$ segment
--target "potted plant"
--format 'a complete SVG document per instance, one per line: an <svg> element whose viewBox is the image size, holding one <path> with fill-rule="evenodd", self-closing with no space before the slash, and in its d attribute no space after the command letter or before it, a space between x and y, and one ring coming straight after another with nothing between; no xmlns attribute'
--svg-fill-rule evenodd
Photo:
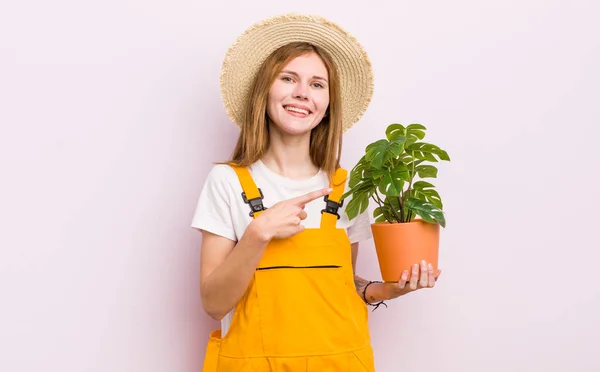
<svg viewBox="0 0 600 372"><path fill-rule="evenodd" d="M383 281L397 282L403 271L408 270L410 276L411 266L424 260L431 262L438 276L439 231L446 223L442 201L433 184L418 179L436 178L438 170L432 163L440 161L450 161L448 153L435 145L422 142L426 129L422 124L411 124L406 127L400 124L390 124L386 130L386 138L367 145L364 155L350 172L349 189L341 198L352 197L346 208L346 213L351 220L367 209L371 200L378 204L373 213L375 221L371 226Z"/></svg>

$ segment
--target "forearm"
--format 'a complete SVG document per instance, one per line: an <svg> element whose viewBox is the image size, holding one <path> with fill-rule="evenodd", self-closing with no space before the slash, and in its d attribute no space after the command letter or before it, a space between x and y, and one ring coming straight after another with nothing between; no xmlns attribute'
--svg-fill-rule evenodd
<svg viewBox="0 0 600 372"><path fill-rule="evenodd" d="M206 279L201 288L201 295L204 308L207 313L212 317L218 320L222 319L239 301L246 291L252 277L268 243L268 239L262 236L255 226L251 223L231 253Z"/></svg>
<svg viewBox="0 0 600 372"><path fill-rule="evenodd" d="M389 299L384 290L382 283L374 283L370 284L365 293L364 291L365 287L369 284L370 281L361 277L357 275L354 275L354 279L357 292L361 299L366 300L370 303L374 303L382 301ZM363 297L363 291L364 293L364 298Z"/></svg>

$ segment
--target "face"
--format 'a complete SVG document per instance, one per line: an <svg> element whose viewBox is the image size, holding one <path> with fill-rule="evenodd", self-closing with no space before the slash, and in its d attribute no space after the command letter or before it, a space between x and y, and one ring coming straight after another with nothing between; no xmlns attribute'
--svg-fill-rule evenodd
<svg viewBox="0 0 600 372"><path fill-rule="evenodd" d="M328 75L326 67L318 55L312 53L297 57L287 64L276 78L269 91L267 105L267 113L273 125L279 130L285 133L294 135L308 133L320 123L325 114L329 104L329 96Z"/></svg>

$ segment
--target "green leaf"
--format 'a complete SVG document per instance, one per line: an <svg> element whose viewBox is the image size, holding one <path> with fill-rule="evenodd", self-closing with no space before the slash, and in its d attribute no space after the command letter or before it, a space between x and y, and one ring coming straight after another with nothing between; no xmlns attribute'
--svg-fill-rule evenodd
<svg viewBox="0 0 600 372"><path fill-rule="evenodd" d="M402 156L399 157L399 161L404 164L407 165L408 168L410 168L409 162L410 163L414 160L411 154L406 152L400 155Z"/></svg>
<svg viewBox="0 0 600 372"><path fill-rule="evenodd" d="M423 211L414 210L414 214L419 216L424 220L427 222L432 223L436 223L436 220L429 214Z"/></svg>
<svg viewBox="0 0 600 372"><path fill-rule="evenodd" d="M424 181L418 181L413 184L413 189L415 190L419 190L427 188L431 188L435 187L434 185L428 182Z"/></svg>
<svg viewBox="0 0 600 372"><path fill-rule="evenodd" d="M362 179L361 182L356 185L348 190L347 192L342 195L341 199L343 200L349 196L350 195L358 195L366 192L369 198L372 194L372 190L375 189L375 186L372 179Z"/></svg>
<svg viewBox="0 0 600 372"><path fill-rule="evenodd" d="M389 150L390 152L393 156L395 158L399 157L402 153L404 151L405 137L401 136L400 136L391 141Z"/></svg>
<svg viewBox="0 0 600 372"><path fill-rule="evenodd" d="M431 215L440 225L440 226L445 228L446 226L446 222L445 217L443 212L439 211L434 211L436 212L432 212Z"/></svg>
<svg viewBox="0 0 600 372"><path fill-rule="evenodd" d="M428 152L415 152L415 158L421 159L433 162L437 162L438 161L433 154L432 154Z"/></svg>
<svg viewBox="0 0 600 372"><path fill-rule="evenodd" d="M446 223L443 211L432 204L415 198L408 198L405 205L408 208L426 221L432 223L436 222L440 224L440 226L445 227Z"/></svg>
<svg viewBox="0 0 600 372"><path fill-rule="evenodd" d="M441 159L439 160L450 161L450 158L448 154L445 150L440 149L437 155Z"/></svg>
<svg viewBox="0 0 600 372"><path fill-rule="evenodd" d="M398 198L399 197L394 197L386 196L386 198L384 200L387 206L389 207L391 205L398 213L400 209L400 204Z"/></svg>
<svg viewBox="0 0 600 372"><path fill-rule="evenodd" d="M436 178L437 176L437 172L438 172L437 168L431 165L420 165L416 167L415 168L415 172L422 178Z"/></svg>
<svg viewBox="0 0 600 372"><path fill-rule="evenodd" d="M440 209L443 209L443 206L441 198L439 194L436 190L430 189L425 189L427 190L422 190L416 191L412 194L415 198L428 202Z"/></svg>
<svg viewBox="0 0 600 372"><path fill-rule="evenodd" d="M389 141L392 141L400 136L405 137L406 132L406 128L403 125L399 124L392 124L387 127L386 132L386 136Z"/></svg>
<svg viewBox="0 0 600 372"><path fill-rule="evenodd" d="M375 222L386 222L386 221L390 223L397 222L395 218L392 213L391 209L386 205L387 206L381 207L376 208L373 213L373 217L375 218Z"/></svg>
<svg viewBox="0 0 600 372"><path fill-rule="evenodd" d="M346 207L345 211L350 221L354 218L359 214L364 212L368 208L369 202L369 194L365 192L363 193L358 193L354 194L352 198Z"/></svg>
<svg viewBox="0 0 600 372"><path fill-rule="evenodd" d="M373 217L375 217L375 218L383 214L383 211L382 207L376 207L373 212Z"/></svg>
<svg viewBox="0 0 600 372"><path fill-rule="evenodd" d="M365 157L366 161L371 162L374 157L380 152L382 148L385 149L389 143L389 141L385 139L381 139L377 141L370 144L366 147L365 153Z"/></svg>
<svg viewBox="0 0 600 372"><path fill-rule="evenodd" d="M433 188L436 187L432 184L424 181L417 181L412 185L413 191L411 195L415 198L428 202L440 209L443 209L443 206L441 198L438 192Z"/></svg>
<svg viewBox="0 0 600 372"><path fill-rule="evenodd" d="M416 136L412 135L406 137L405 145L405 149L406 149L411 145L419 140L420 139Z"/></svg>
<svg viewBox="0 0 600 372"><path fill-rule="evenodd" d="M390 214L388 213L390 212L386 212L384 208L380 207L377 207L373 212L373 217L375 218L375 222L382 222L386 221L390 222L390 220L385 216Z"/></svg>
<svg viewBox="0 0 600 372"><path fill-rule="evenodd" d="M389 171L389 168L382 168L384 169L379 169L373 170L373 171L370 178L374 180L374 181L378 181L382 179Z"/></svg>
<svg viewBox="0 0 600 372"><path fill-rule="evenodd" d="M412 136L416 137L420 140L424 138L425 137L425 133L426 127L420 124L411 124L407 126L406 131L406 135L407 137Z"/></svg>
<svg viewBox="0 0 600 372"><path fill-rule="evenodd" d="M405 144L406 151L413 153L416 158L429 160L435 162L439 161L432 155L437 155L440 160L449 160L448 154L437 146L428 143L420 142Z"/></svg>
<svg viewBox="0 0 600 372"><path fill-rule="evenodd" d="M396 170L388 170L384 175L378 186L380 193L390 196L399 196L402 190L403 190L404 182L408 177L408 171Z"/></svg>
<svg viewBox="0 0 600 372"><path fill-rule="evenodd" d="M382 139L367 146L366 151L366 160L369 161L372 166L378 169L383 165L385 155L390 143L387 139Z"/></svg>
<svg viewBox="0 0 600 372"><path fill-rule="evenodd" d="M385 217L384 215L381 215L376 218L375 217L375 222L384 222L388 221L389 222Z"/></svg>
<svg viewBox="0 0 600 372"><path fill-rule="evenodd" d="M351 171L350 174L349 187L352 188L356 186L359 182L365 178L366 171L370 169L370 164L366 159L364 155Z"/></svg>
<svg viewBox="0 0 600 372"><path fill-rule="evenodd" d="M365 159L370 162L370 165L377 169L379 169L391 159L399 156L404 150L404 137L400 137L390 141L383 139L375 142L366 147L366 152Z"/></svg>
<svg viewBox="0 0 600 372"><path fill-rule="evenodd" d="M400 163L397 165L384 165L381 169L377 169L373 170L370 176L373 180L379 180L387 174L391 172L396 173L394 172L403 173L398 176L404 177L403 180L408 180L408 169L404 163Z"/></svg>

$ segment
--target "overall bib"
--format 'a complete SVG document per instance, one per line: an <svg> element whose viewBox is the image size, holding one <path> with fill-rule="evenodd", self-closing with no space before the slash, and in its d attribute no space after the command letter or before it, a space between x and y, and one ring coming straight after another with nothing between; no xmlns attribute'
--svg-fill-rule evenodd
<svg viewBox="0 0 600 372"><path fill-rule="evenodd" d="M309 228L289 238L272 240L268 245L245 294L236 306L230 328L223 339L220 330L212 332L205 355L204 372L218 372L309 371L322 372L331 371L354 372L375 371L368 326L368 312L365 304L356 291L351 258L351 245L345 230L335 226L338 218L336 205L343 194L347 171L341 168L336 171L331 187L335 190L330 194L322 215L320 228ZM244 192L240 198L249 204L254 218L262 212L262 196L246 168L233 167L237 174Z"/></svg>

